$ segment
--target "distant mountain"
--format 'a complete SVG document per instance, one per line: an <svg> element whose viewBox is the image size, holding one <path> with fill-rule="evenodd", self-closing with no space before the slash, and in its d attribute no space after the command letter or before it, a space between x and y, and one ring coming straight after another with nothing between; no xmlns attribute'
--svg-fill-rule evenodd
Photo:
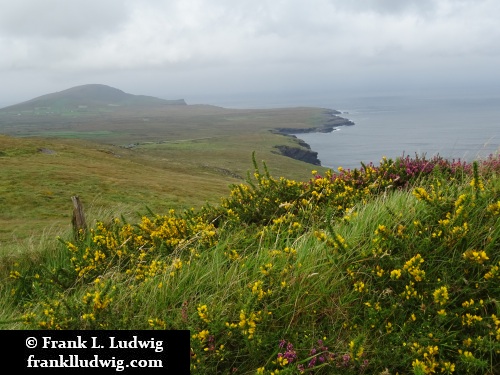
<svg viewBox="0 0 500 375"><path fill-rule="evenodd" d="M171 100L166 100L151 96L128 94L121 90L102 84L88 84L71 88L58 92L48 94L14 105L3 108L0 110L30 111L38 109L50 109L55 110L112 107L154 107L176 105L186 105L185 99Z"/></svg>

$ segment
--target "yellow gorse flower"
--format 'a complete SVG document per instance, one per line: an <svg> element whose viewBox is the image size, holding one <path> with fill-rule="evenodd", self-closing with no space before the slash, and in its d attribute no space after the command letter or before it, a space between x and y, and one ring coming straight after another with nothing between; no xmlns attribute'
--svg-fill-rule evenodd
<svg viewBox="0 0 500 375"><path fill-rule="evenodd" d="M442 286L434 291L433 294L434 299L435 303L442 305L446 304L447 303L449 299L448 290L446 286Z"/></svg>
<svg viewBox="0 0 500 375"><path fill-rule="evenodd" d="M413 192L413 194L417 199L425 201L429 201L431 200L429 195L427 191L423 188L421 187L417 187Z"/></svg>
<svg viewBox="0 0 500 375"><path fill-rule="evenodd" d="M500 215L500 200L487 206L487 211L494 215Z"/></svg>
<svg viewBox="0 0 500 375"><path fill-rule="evenodd" d="M472 326L474 323L479 322L483 320L481 316L469 314L470 313L466 313L465 316L462 316L462 325L467 326Z"/></svg>
<svg viewBox="0 0 500 375"><path fill-rule="evenodd" d="M363 281L356 281L358 282L354 283L354 290L360 293L364 292L366 290L366 286Z"/></svg>
<svg viewBox="0 0 500 375"><path fill-rule="evenodd" d="M395 280L400 278L402 274L400 269L395 269L390 272L390 278L394 280Z"/></svg>
<svg viewBox="0 0 500 375"><path fill-rule="evenodd" d="M484 278L487 280L493 279L497 276L498 277L500 277L500 271L499 273L500 267L500 261L498 265L496 265L492 266L490 270L484 275Z"/></svg>
<svg viewBox="0 0 500 375"><path fill-rule="evenodd" d="M265 292L263 289L263 282L260 280L259 280L255 282L254 283L251 287L252 294L256 295L258 299L259 300L263 299L266 295L270 295L272 294L272 290L268 289Z"/></svg>
<svg viewBox="0 0 500 375"><path fill-rule="evenodd" d="M204 342L208 337L209 335L209 331L207 330L203 330L198 333L199 334L195 334L191 337L195 339L197 338L200 342Z"/></svg>
<svg viewBox="0 0 500 375"><path fill-rule="evenodd" d="M272 263L268 263L263 266L260 267L261 273L266 276L270 274L271 269L273 268L273 264Z"/></svg>
<svg viewBox="0 0 500 375"><path fill-rule="evenodd" d="M210 323L211 319L210 321L208 314L208 309L207 305L199 305L197 308L200 319L207 323Z"/></svg>
<svg viewBox="0 0 500 375"><path fill-rule="evenodd" d="M253 339L256 329L256 323L261 320L261 311L256 312L252 312L248 314L242 309L240 312L240 320L238 324L240 328L242 333L249 339Z"/></svg>
<svg viewBox="0 0 500 375"><path fill-rule="evenodd" d="M480 250L476 250L470 249L463 253L463 258L479 264L483 264L485 261L489 260L489 258L484 250L478 251Z"/></svg>

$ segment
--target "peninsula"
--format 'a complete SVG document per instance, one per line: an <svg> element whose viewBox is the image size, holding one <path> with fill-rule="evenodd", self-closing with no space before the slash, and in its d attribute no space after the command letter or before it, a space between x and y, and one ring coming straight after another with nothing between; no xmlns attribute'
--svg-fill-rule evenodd
<svg viewBox="0 0 500 375"><path fill-rule="evenodd" d="M270 157L265 158L272 161L276 156L285 157L317 166L322 165L316 154L304 141L298 140L295 134L318 132L330 132L340 126L355 125L352 121L339 116L340 112L332 109L311 107L276 108L266 109L233 109L201 104L189 104L183 99L166 100L154 96L129 94L119 89L102 84L87 84L36 97L27 101L0 109L0 134L22 137L41 137L82 139L105 144L110 144L129 149L146 148L153 144L161 145L162 152L173 152L174 145L181 143L189 148L189 156L204 166L207 156L204 150L219 150L219 155L226 155L209 168L215 171L227 171L226 175L239 176L245 175L229 161L236 159L248 158L252 151L259 150ZM286 161L282 160L278 163L291 170ZM245 146L239 145L244 140ZM218 154L213 152L211 158Z"/></svg>

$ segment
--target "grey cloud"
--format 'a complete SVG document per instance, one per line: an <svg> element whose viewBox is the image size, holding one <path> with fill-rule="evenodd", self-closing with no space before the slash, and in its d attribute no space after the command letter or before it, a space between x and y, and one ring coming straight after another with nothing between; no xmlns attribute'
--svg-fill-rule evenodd
<svg viewBox="0 0 500 375"><path fill-rule="evenodd" d="M331 0L331 3L338 9L353 12L373 12L383 14L399 15L405 13L416 13L427 14L435 10L439 2L443 2L443 0L403 0L405 1L397 0L375 0L353 1Z"/></svg>
<svg viewBox="0 0 500 375"><path fill-rule="evenodd" d="M89 0L82 2L63 0L18 0L14 2L0 0L0 78L2 82L18 82L28 90L35 80L41 91L44 84L58 90L74 85L92 82L110 84L134 93L137 86L147 95L147 86L156 94L168 87L167 97L176 97L175 92L185 93L219 92L281 90L305 92L353 87L439 84L452 81L498 81L497 67L500 63L499 29L500 0L369 0L357 1L335 0L237 0Z"/></svg>
<svg viewBox="0 0 500 375"><path fill-rule="evenodd" d="M2 5L0 13L0 35L12 37L45 37L72 38L95 34L107 31L116 30L127 18L126 2L118 0L87 0L83 2L77 2L65 0L46 0L40 1L16 0Z"/></svg>

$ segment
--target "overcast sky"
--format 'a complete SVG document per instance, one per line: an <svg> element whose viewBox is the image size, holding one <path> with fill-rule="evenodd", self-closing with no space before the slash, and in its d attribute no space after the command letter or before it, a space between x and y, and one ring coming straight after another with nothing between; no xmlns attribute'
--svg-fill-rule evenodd
<svg viewBox="0 0 500 375"><path fill-rule="evenodd" d="M88 83L106 84L134 94L152 95L168 99L184 98L189 104L204 102L212 104L232 98L259 95L263 98L276 96L302 98L319 96L359 95L383 92L391 93L418 90L453 92L500 92L500 0L200 0L0 0L0 106L14 104L41 95Z"/></svg>

